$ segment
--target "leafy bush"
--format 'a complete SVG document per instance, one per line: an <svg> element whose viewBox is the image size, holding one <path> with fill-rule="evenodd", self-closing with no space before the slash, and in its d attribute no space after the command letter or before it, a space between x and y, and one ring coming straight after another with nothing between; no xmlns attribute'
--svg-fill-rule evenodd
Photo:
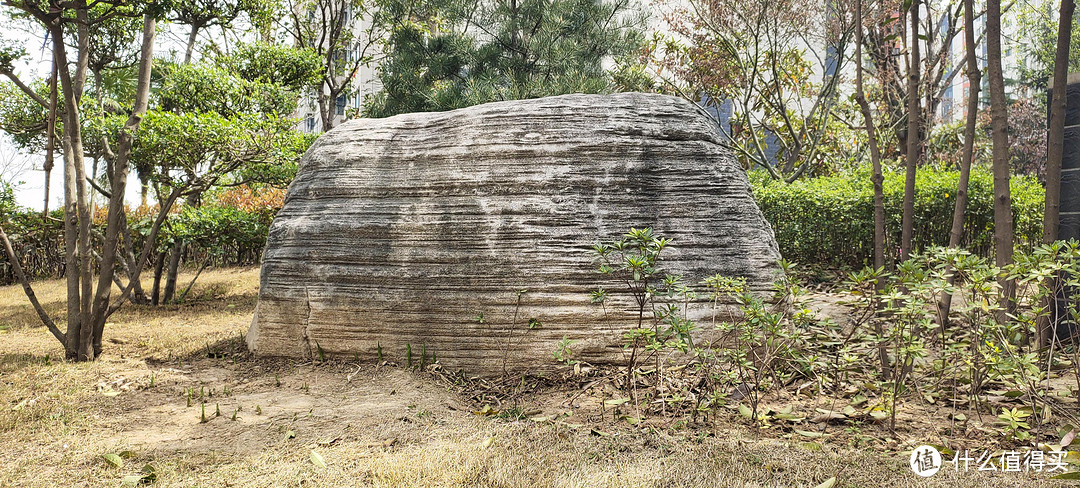
<svg viewBox="0 0 1080 488"><path fill-rule="evenodd" d="M196 265L205 264L217 266L258 264L268 234L269 226L283 203L285 190L272 187L252 188L244 185L210 193L203 205L196 208L176 206L158 235L156 250L167 251L176 240L188 243L183 262ZM27 275L38 278L62 276L64 263L63 250L63 209L52 211L47 221L38 211L16 208L13 203L6 203L0 190L0 218ZM151 226L158 213L158 207L154 205L127 209L130 238L136 251L141 249ZM4 255L0 252L0 285L15 283L13 271ZM93 218L95 226L103 226L107 213L105 207L99 207ZM91 244L96 248L102 244L96 237Z"/></svg>
<svg viewBox="0 0 1080 488"><path fill-rule="evenodd" d="M804 264L838 268L856 268L873 263L873 189L868 172L864 169L854 173L800 180L790 184L774 181L759 173L749 174L757 203L772 226L782 254L787 259ZM934 246L947 245L959 176L958 171L921 168L916 178L914 252ZM972 168L964 237L961 246L981 256L991 256L993 229L993 176L988 169ZM1044 189L1033 177L1014 177L1011 182L1012 202L1017 243L1025 250L1041 240ZM884 194L887 260L895 262L899 255L904 177L903 172L887 172L884 176Z"/></svg>

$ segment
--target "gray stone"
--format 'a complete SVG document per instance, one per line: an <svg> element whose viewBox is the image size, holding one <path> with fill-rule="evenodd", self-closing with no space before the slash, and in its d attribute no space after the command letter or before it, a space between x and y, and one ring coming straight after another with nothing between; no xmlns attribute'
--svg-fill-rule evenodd
<svg viewBox="0 0 1080 488"><path fill-rule="evenodd" d="M378 356L404 363L410 346L414 363L434 355L444 367L479 375L548 370L559 366L552 354L562 339L572 340L573 358L593 363L624 363L623 333L636 325L636 310L623 284L597 273L590 250L594 243L618 238L632 227L651 227L674 242L662 255L661 268L695 286L703 299L690 305L691 316L707 321L713 312L700 281L716 273L746 277L752 289L764 294L776 277L779 252L771 229L754 202L745 173L720 142L721 135L693 104L674 97L636 93L612 95L572 95L488 104L442 113L421 113L350 121L322 135L303 157L284 204L272 225L263 258L259 300L247 342L257 355L309 357L321 349L326 356L372 359ZM591 303L589 292L603 285L613 296L604 306ZM712 328L710 321L698 327L701 334ZM541 326L529 329L530 318Z"/></svg>

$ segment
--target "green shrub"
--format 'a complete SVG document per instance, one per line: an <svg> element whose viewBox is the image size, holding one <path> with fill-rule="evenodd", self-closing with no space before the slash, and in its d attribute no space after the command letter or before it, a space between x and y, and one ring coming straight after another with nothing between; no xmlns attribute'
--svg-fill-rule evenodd
<svg viewBox="0 0 1080 488"><path fill-rule="evenodd" d="M759 173L751 173L750 178L757 202L773 229L782 254L785 258L802 264L835 268L856 268L871 264L873 259L873 189L869 173L864 169L855 173L799 180L791 184L774 181ZM920 168L916 181L913 252L948 244L959 171ZM973 168L969 188L969 197L962 246L981 256L990 256L992 252L993 220L993 182L990 170ZM1011 182L1012 202L1017 243L1026 250L1041 240L1044 189L1033 177L1014 177ZM884 176L884 194L886 242L886 259L893 262L899 257L904 178L903 172L887 172Z"/></svg>
<svg viewBox="0 0 1080 488"><path fill-rule="evenodd" d="M156 250L167 251L177 239L187 244L181 264L226 266L258 264L268 235L269 227L278 209L274 206L248 206L243 208L212 202L197 208L183 207L171 214L166 225L162 226L157 237ZM10 207L5 211L0 211L0 222L8 236L26 274L32 278L60 277L64 274L63 209L54 210L46 220L39 211ZM156 208L143 207L139 209L129 209L129 227L135 251L141 250L157 212ZM5 253L0 250L0 286L15 283L14 273ZM91 241L95 251L100 251L100 238L96 237ZM144 271L152 269L152 256ZM100 211L102 218L106 212Z"/></svg>
<svg viewBox="0 0 1080 488"><path fill-rule="evenodd" d="M216 205L205 205L197 208L185 207L170 219L170 227L162 229L160 240L169 245L178 239L188 245L187 257L189 261L202 262L206 260L215 265L244 265L257 264L268 236L269 228L276 211L251 211L230 206Z"/></svg>

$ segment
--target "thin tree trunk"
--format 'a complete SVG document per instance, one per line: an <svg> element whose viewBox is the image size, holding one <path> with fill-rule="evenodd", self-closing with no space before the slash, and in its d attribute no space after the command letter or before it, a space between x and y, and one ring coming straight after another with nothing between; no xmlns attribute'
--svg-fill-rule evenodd
<svg viewBox="0 0 1080 488"><path fill-rule="evenodd" d="M78 177L76 173L77 157L72 141L73 134L77 131L65 131L62 139L64 166L64 209L65 271L67 298L67 322L65 354L68 359L79 359L81 331L80 294L80 272L78 252L79 216L77 203L78 197L76 181ZM49 27L50 35L53 40L53 56L59 72L65 75L62 83L65 95L66 108L64 112L65 125L71 124L72 115L78 113L77 105L71 103L74 99L70 74L68 73L66 51L62 28L57 25Z"/></svg>
<svg viewBox="0 0 1080 488"><path fill-rule="evenodd" d="M1056 51L1048 128L1043 242L1049 244L1058 239L1060 202L1061 176L1064 148L1064 127L1067 102L1068 68L1072 21L1075 4L1074 0L1062 0L1060 6L1059 25ZM1037 333L1038 347L1041 349L1049 346L1056 331L1056 320L1049 319L1057 315L1057 296L1047 297L1046 305L1050 311L1050 317L1042 317L1037 322ZM1052 277L1051 283L1058 281L1058 277ZM1049 289L1058 289L1056 285Z"/></svg>
<svg viewBox="0 0 1080 488"><path fill-rule="evenodd" d="M906 171L902 221L901 254L901 261L907 260L911 255L913 242L915 180L918 162L921 149L920 125L919 74L921 63L919 45L919 14L920 4L919 0L913 0L909 11L910 21L909 45L910 55L910 63L908 67L907 99L908 119L906 141Z"/></svg>
<svg viewBox="0 0 1080 488"><path fill-rule="evenodd" d="M974 144L981 78L981 71L978 65L974 29L974 0L964 0L964 10L966 58L966 67L969 88L968 93L960 176L957 190L949 243L949 248L958 248L962 242L964 218L966 212L970 172L974 156ZM951 293L944 293L938 304L939 325L943 334L947 324L953 297ZM947 272L949 285L955 284L956 277L951 267Z"/></svg>
<svg viewBox="0 0 1080 488"><path fill-rule="evenodd" d="M166 273L164 289L161 303L166 304L171 302L175 292L179 269L182 256L184 243L178 240L173 245L169 253L169 258Z"/></svg>
<svg viewBox="0 0 1080 488"><path fill-rule="evenodd" d="M328 131L331 127L333 115L328 103L326 95L320 91L317 96L317 102L320 112L321 121L319 122L322 124L321 131Z"/></svg>
<svg viewBox="0 0 1080 488"><path fill-rule="evenodd" d="M1058 239L1061 175L1062 162L1064 149L1064 124L1067 101L1068 69L1072 21L1075 4L1074 0L1062 0L1060 8L1059 26L1055 59L1047 145L1046 182L1043 242L1049 244Z"/></svg>
<svg viewBox="0 0 1080 488"><path fill-rule="evenodd" d="M134 274L135 267L144 265L146 263L136 263L136 257L134 253L134 244L127 218L125 209L121 216L121 230L124 256L127 264L125 272L129 280L133 285L133 295L132 302L138 304L146 304L146 298L145 291L142 289L140 280L131 281Z"/></svg>
<svg viewBox="0 0 1080 488"><path fill-rule="evenodd" d="M1001 53L1001 0L987 0L987 46L989 89L991 112L994 196L994 229L995 263L999 266L1004 266L1012 262L1013 242L1013 219L1011 209L1008 126ZM1014 283L1003 275L998 278L1001 285L1001 309L997 315L999 322L1004 323L1007 319L1006 315L1011 308L1011 299L1014 294Z"/></svg>
<svg viewBox="0 0 1080 488"><path fill-rule="evenodd" d="M183 301L192 288L194 284L203 271L207 268L211 260L209 256L205 258L202 264L193 278L189 283L185 289L179 295L176 300L178 303Z"/></svg>
<svg viewBox="0 0 1080 488"><path fill-rule="evenodd" d="M46 153L43 168L45 174L44 181L45 186L44 191L43 214L44 219L48 219L51 178L51 172L54 166L55 142L55 135L57 104L57 69L54 57L52 64L52 69L49 83L50 89L50 95L48 111ZM48 224L45 227L45 240L48 241Z"/></svg>
<svg viewBox="0 0 1080 488"><path fill-rule="evenodd" d="M161 303L160 299L161 281L164 269L166 257L168 253L164 252L159 252L156 257L154 271L154 275L151 296L151 303L153 306L157 306Z"/></svg>
<svg viewBox="0 0 1080 488"><path fill-rule="evenodd" d="M139 283L140 275L144 267L143 265L146 261L152 250L155 241L161 226L166 219L169 211L180 194L180 189L173 189L163 203L160 204L159 212L157 217L152 225L138 257L134 260L138 263L134 267L134 272L126 288L124 288L113 304L109 308L105 315L106 319L118 310L125 302L129 298L130 294L136 283Z"/></svg>
<svg viewBox="0 0 1080 488"><path fill-rule="evenodd" d="M873 117L869 104L866 98L863 84L864 70L862 53L863 31L862 0L856 0L856 52L855 56L856 68L856 98L862 113L867 134L873 171L872 180L874 192L874 267L878 270L883 270L885 264L884 251L884 226L883 181L880 151L877 142L876 128L874 124ZM878 350L882 377L888 379L891 375L887 347L884 343L879 343ZM884 337L884 331L880 322L873 321L876 334L880 337ZM881 289L884 284L880 279L876 288Z"/></svg>
<svg viewBox="0 0 1080 488"><path fill-rule="evenodd" d="M193 24L187 40L185 55L183 64L190 64L194 49L197 39L198 32L201 26L198 24Z"/></svg>
<svg viewBox="0 0 1080 488"><path fill-rule="evenodd" d="M172 247L166 272L165 286L162 296L162 303L170 303L174 297L176 288L179 270L183 255L185 243L179 240ZM185 202L185 206L193 208L199 206L199 196L196 192L188 195Z"/></svg>
<svg viewBox="0 0 1080 488"><path fill-rule="evenodd" d="M136 95L134 109L119 134L117 155L111 167L110 179L111 185L105 236L102 243L100 270L96 294L93 304L91 322L93 329L92 339L95 355L100 354L102 347L101 342L106 314L109 308L112 284L114 274L124 208L129 162L133 141L133 133L137 130L143 116L147 110L150 84L151 67L153 59L153 43L155 35L155 19L149 14L145 14Z"/></svg>

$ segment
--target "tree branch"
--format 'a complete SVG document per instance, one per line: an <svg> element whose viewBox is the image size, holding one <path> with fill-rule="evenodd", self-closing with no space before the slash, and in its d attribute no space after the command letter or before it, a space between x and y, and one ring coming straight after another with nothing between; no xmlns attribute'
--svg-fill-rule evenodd
<svg viewBox="0 0 1080 488"><path fill-rule="evenodd" d="M8 237L1 226L0 228L0 239L3 242L7 257L12 266L15 273L16 277L22 285L25 293L38 315L41 321L61 344L66 345L67 341L65 336L58 328L54 322L39 302L29 282L15 253Z"/></svg>

